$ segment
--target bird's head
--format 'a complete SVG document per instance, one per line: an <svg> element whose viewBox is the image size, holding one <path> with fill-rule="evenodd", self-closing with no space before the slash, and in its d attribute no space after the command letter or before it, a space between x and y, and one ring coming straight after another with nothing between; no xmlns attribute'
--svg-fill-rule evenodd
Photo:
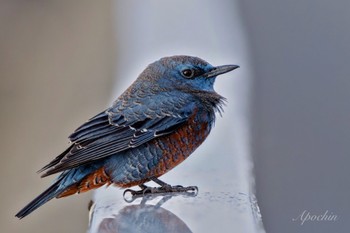
<svg viewBox="0 0 350 233"><path fill-rule="evenodd" d="M210 91L214 91L213 87L215 80L217 76L231 71L240 67L236 65L213 66L207 62L197 57L185 56L172 56L170 57L165 57L149 65L147 69L143 72L144 73L140 76L153 81L156 81L159 87L163 88L182 89Z"/></svg>

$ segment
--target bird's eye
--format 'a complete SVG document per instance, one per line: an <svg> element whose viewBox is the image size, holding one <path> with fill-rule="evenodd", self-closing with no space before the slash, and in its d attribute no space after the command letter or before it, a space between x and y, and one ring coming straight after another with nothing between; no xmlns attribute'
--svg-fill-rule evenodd
<svg viewBox="0 0 350 233"><path fill-rule="evenodd" d="M184 77L187 78L192 78L194 75L194 71L190 69L186 69L181 72Z"/></svg>

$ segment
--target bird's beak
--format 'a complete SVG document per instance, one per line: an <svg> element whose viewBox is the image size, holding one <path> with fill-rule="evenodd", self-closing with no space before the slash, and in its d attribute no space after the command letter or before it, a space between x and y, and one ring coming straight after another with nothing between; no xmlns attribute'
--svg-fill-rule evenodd
<svg viewBox="0 0 350 233"><path fill-rule="evenodd" d="M237 65L222 65L224 66L219 66L215 67L208 72L203 75L204 77L208 78L217 76L231 71L240 67Z"/></svg>

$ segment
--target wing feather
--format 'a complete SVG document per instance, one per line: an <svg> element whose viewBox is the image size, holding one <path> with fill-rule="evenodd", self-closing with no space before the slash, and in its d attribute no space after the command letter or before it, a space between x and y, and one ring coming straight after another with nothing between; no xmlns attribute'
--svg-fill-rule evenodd
<svg viewBox="0 0 350 233"><path fill-rule="evenodd" d="M80 127L69 137L72 143L70 147L47 165L42 168L39 172L45 171L42 176L43 177L101 159L118 153L128 149L137 147L157 137L170 133L187 121L189 114L184 114L180 117L179 115L175 116L168 115L158 116L152 118L144 116L128 120L123 116L115 113L111 114L109 111L104 111L92 118Z"/></svg>

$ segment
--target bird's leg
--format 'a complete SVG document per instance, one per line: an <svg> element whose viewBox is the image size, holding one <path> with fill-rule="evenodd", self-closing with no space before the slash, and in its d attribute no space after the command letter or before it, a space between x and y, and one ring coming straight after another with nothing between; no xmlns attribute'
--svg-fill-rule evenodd
<svg viewBox="0 0 350 233"><path fill-rule="evenodd" d="M162 181L155 177L150 178L150 181L151 180L161 186L159 187L151 187L147 186L144 184L140 184L139 186L142 190L138 190L126 189L123 194L124 200L128 202L133 202L136 198L141 197L145 197L146 195L153 194L158 194L163 195L161 194L176 193L182 193L185 195L196 196L198 192L198 187L196 186L192 186L184 187L180 185L172 186Z"/></svg>
<svg viewBox="0 0 350 233"><path fill-rule="evenodd" d="M161 186L162 187L156 188L151 189L152 193L163 193L182 192L188 192L188 191L197 193L198 191L198 187L196 186L192 186L184 187L180 185L172 186L162 181L155 177L152 177L151 180Z"/></svg>

